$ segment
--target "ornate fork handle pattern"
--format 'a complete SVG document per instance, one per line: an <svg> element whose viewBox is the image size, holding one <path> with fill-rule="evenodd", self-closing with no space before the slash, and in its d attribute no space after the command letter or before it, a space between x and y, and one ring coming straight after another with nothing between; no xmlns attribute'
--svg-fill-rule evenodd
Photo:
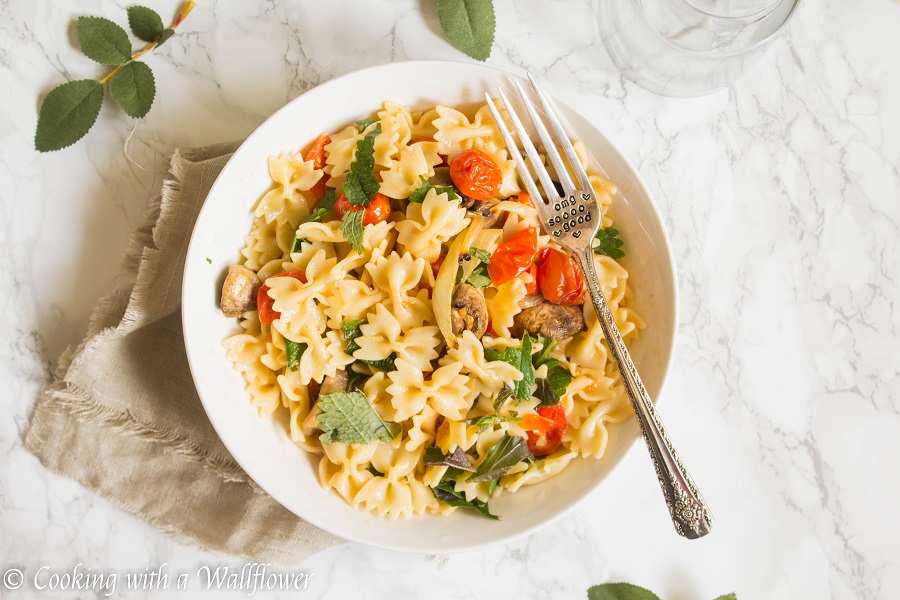
<svg viewBox="0 0 900 600"><path fill-rule="evenodd" d="M708 508L677 454L640 378L629 354L600 287L592 255L593 250L589 247L576 254L582 266L596 313L613 358L622 376L623 382L653 462L674 526L679 534L689 539L695 539L706 535L712 527L712 517Z"/></svg>

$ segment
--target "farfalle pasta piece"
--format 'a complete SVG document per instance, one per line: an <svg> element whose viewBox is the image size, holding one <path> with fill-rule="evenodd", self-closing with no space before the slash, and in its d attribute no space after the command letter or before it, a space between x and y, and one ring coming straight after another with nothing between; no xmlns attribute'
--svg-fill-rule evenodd
<svg viewBox="0 0 900 600"><path fill-rule="evenodd" d="M428 293L421 296L409 293L418 288L426 270L430 270L430 265L423 258L414 259L408 252L401 255L394 251L386 256L377 258L365 266L372 279L372 284L375 289L386 291L389 295L391 312L404 329L421 326L425 321L433 322L434 318Z"/></svg>
<svg viewBox="0 0 900 600"><path fill-rule="evenodd" d="M421 178L430 179L434 174L434 167L441 164L444 159L438 154L439 143L429 141L421 141L400 148L396 159L389 164L387 169L381 173L382 181L380 192L391 198L402 199L408 198L412 193L422 185Z"/></svg>
<svg viewBox="0 0 900 600"><path fill-rule="evenodd" d="M396 359L395 364L398 369L387 374L393 384L386 389L392 398L391 402L396 411L396 420L402 421L422 412L426 404L432 407L436 412L449 419L462 420L470 405L467 399L466 377L460 375L461 365L457 363L443 366L434 371L426 382L422 371L404 359Z"/></svg>
<svg viewBox="0 0 900 600"><path fill-rule="evenodd" d="M361 326L362 335L355 340L360 347L353 355L355 359L375 361L385 359L393 353L400 359L404 360L422 372L431 370L430 361L438 357L437 348L441 343L440 330L435 326L412 327L404 331L399 322L383 304L378 304L374 313L368 313L368 323Z"/></svg>
<svg viewBox="0 0 900 600"><path fill-rule="evenodd" d="M523 486L540 483L556 475L564 469L578 454L563 447L545 458L530 465L523 471L504 476L501 480L501 485L511 492L515 492Z"/></svg>
<svg viewBox="0 0 900 600"><path fill-rule="evenodd" d="M357 507L360 501L355 499L365 483L373 477L368 468L380 443L364 444L347 444L336 442L322 445L324 453L318 465L318 472L321 484L326 488L330 487L334 489L353 507Z"/></svg>
<svg viewBox="0 0 900 600"><path fill-rule="evenodd" d="M422 458L423 448L412 450L381 443L373 456L371 463L373 468L383 474L367 481L356 495L355 502L364 504L366 509L382 516L386 515L394 518L422 514L429 510L434 512L438 510L438 502L429 488L413 473Z"/></svg>
<svg viewBox="0 0 900 600"><path fill-rule="evenodd" d="M461 111L449 107L439 106L435 109L439 116L431 122L437 130L433 137L440 145L440 153L449 156L450 160L463 150L472 148L477 142L499 145L503 144L502 136L499 131L487 105L477 111L471 122Z"/></svg>
<svg viewBox="0 0 900 600"><path fill-rule="evenodd" d="M469 220L466 216L466 211L457 200L449 200L447 193L439 193L434 189L430 189L427 193L422 203L409 203L406 212L406 218L396 225L398 233L397 243L416 258L421 258L431 263L437 260L441 252L441 246L468 226Z"/></svg>
<svg viewBox="0 0 900 600"><path fill-rule="evenodd" d="M227 357L234 365L246 382L252 405L256 408L261 416L270 416L281 404L281 392L277 382L277 373L265 365L261 360L268 352L267 346L270 342L271 337L268 332L268 326L260 324L256 314L241 320L241 326L245 332L230 337L223 341Z"/></svg>
<svg viewBox="0 0 900 600"><path fill-rule="evenodd" d="M287 212L302 213L297 215L298 219L306 217L310 211L310 204L300 192L309 190L324 176L324 172L315 168L314 161L303 161L300 155L290 156L283 153L269 158L269 172L275 186L261 198L255 209L255 217L263 219L269 224Z"/></svg>
<svg viewBox="0 0 900 600"><path fill-rule="evenodd" d="M513 279L497 287L496 292L486 297L486 304L493 328L501 336L510 337L510 329L513 325L515 315L522 311L518 303L527 295L524 281L518 277Z"/></svg>
<svg viewBox="0 0 900 600"><path fill-rule="evenodd" d="M469 381L475 383L477 392L495 398L504 385L522 379L523 375L519 370L510 364L502 361L487 361L484 355L484 348L478 338L469 330L465 330L457 340L458 344L457 348L448 348L446 356L439 361L441 365L460 364L463 373L469 376Z"/></svg>

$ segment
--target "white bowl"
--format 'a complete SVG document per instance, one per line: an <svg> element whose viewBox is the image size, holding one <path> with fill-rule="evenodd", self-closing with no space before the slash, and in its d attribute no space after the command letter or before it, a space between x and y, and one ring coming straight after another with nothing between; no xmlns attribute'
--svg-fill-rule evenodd
<svg viewBox="0 0 900 600"><path fill-rule="evenodd" d="M284 423L271 418L260 418L250 404L244 383L225 356L221 341L238 330L236 320L224 317L217 304L226 266L238 262L239 252L250 227L254 204L271 185L266 157L282 151L295 152L323 132L332 132L377 110L384 100L392 100L416 110L439 104L454 106L483 101L484 91L496 92L498 85L509 86L510 74L483 66L464 63L420 61L374 67L334 79L298 97L270 117L242 144L218 177L198 217L188 249L184 271L182 316L187 354L197 390L213 426L236 461L272 497L306 521L346 539L394 550L437 553L474 549L525 535L562 517L601 483L639 436L635 419L611 428L611 438L603 460L576 458L561 474L545 482L493 500L490 507L502 520L492 522L464 509L446 517L428 515L403 519L382 518L349 506L334 491L322 489L317 476L317 457L304 452L290 440ZM672 254L661 219L640 176L614 144L583 116L563 102L556 101L573 130L626 196L615 198L611 214L627 245L623 264L629 269L634 298L632 305L647 322L647 326L631 352L650 395L658 399L670 363L676 328L676 290ZM640 477L654 477L649 469Z"/></svg>

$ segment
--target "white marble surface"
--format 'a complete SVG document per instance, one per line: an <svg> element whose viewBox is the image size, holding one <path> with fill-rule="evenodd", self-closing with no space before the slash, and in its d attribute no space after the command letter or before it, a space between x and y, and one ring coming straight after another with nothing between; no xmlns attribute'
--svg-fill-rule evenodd
<svg viewBox="0 0 900 600"><path fill-rule="evenodd" d="M898 286L900 247L900 4L890 0L805 2L786 37L732 90L693 100L661 99L625 81L614 70L596 34L594 2L496 0L499 28L490 66L532 72L595 119L637 164L658 199L678 260L682 309L675 366L661 408L671 432L718 518L712 535L700 541L684 542L671 529L643 446L636 446L609 481L568 518L524 540L480 552L445 556L405 555L349 544L315 555L301 567L315 574L305 595L312 598L391 597L581 598L590 584L622 579L650 587L668 599L705 599L734 590L741 599L900 598L900 360ZM102 14L124 23L124 2L3 0L0 4L0 135L2 380L0 436L0 568L72 567L79 561L96 569L195 568L203 564L242 565L242 561L185 547L80 487L45 471L20 445L31 408L63 348L81 340L93 305L112 287L129 233L162 180L165 155L174 148L230 140L246 135L274 110L315 84L368 65L408 59L465 59L440 37L432 0L201 2L175 38L147 60L158 76L158 100L139 125L108 105L86 140L63 152L39 156L31 147L39 96L65 79L101 75L102 70L73 49L71 22L77 14ZM177 0L148 2L167 17L176 11ZM23 589L9 598L39 595Z"/></svg>

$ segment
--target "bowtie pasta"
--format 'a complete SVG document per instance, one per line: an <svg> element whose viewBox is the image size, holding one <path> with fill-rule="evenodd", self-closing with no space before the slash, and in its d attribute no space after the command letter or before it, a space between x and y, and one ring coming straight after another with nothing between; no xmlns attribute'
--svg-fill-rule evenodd
<svg viewBox="0 0 900 600"><path fill-rule="evenodd" d="M332 488L352 506L395 517L428 513L447 514L462 506L491 519L490 499L553 476L577 457L603 457L610 425L627 419L632 410L585 291L579 264L544 234L487 104L470 113L441 105L419 114L387 101L378 113L318 139L304 152L269 157L272 186L258 201L239 265L231 266L222 291L222 308L227 316L239 317L241 332L223 341L228 357L244 377L252 405L265 417L284 410L291 439L317 458L321 485ZM604 213L593 260L623 338L632 340L645 325L629 305L628 272L616 261L625 254L607 211L616 187L593 173L591 181ZM575 143L579 158L591 173L583 145Z"/></svg>

